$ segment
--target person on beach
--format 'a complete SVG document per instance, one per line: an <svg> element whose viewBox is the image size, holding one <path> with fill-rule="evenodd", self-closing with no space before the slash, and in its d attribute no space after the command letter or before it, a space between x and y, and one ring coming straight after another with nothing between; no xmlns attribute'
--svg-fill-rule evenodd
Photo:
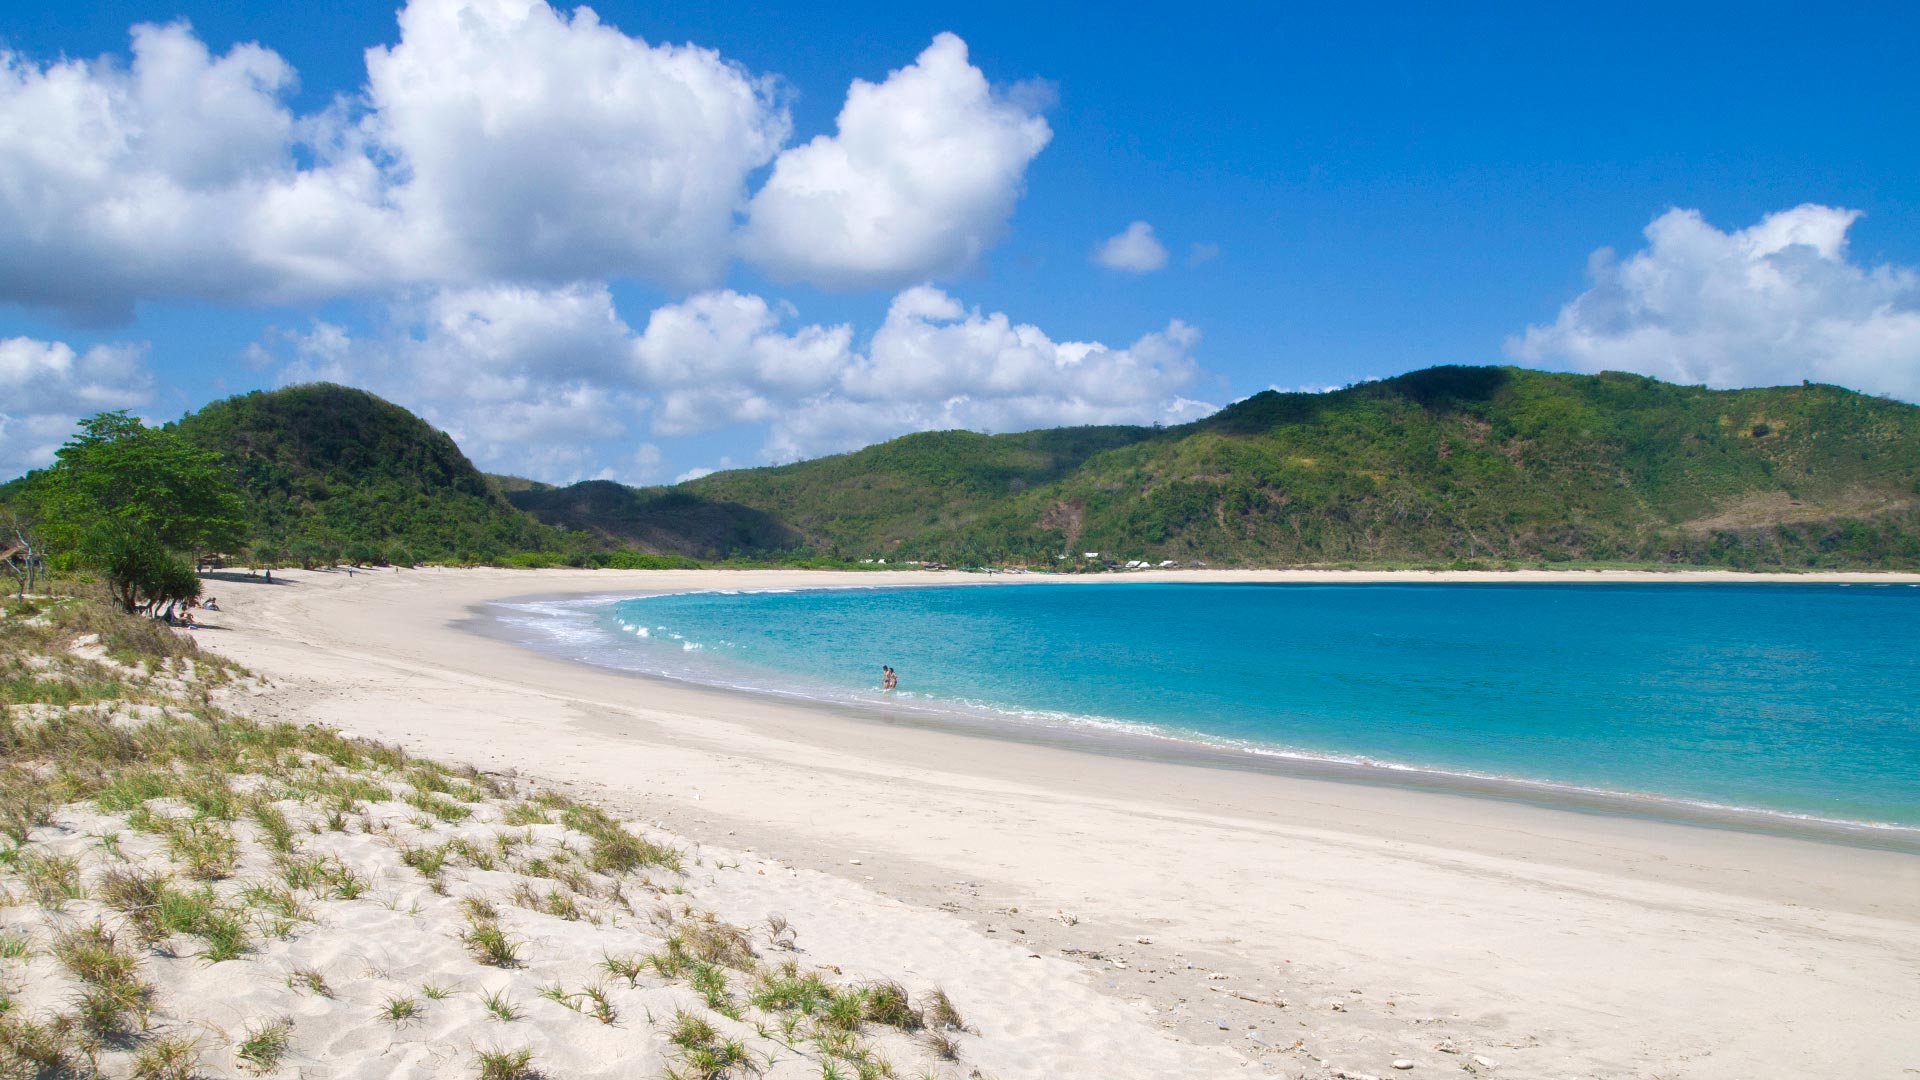
<svg viewBox="0 0 1920 1080"><path fill-rule="evenodd" d="M893 690L897 688L897 673L889 666L883 664L883 690Z"/></svg>

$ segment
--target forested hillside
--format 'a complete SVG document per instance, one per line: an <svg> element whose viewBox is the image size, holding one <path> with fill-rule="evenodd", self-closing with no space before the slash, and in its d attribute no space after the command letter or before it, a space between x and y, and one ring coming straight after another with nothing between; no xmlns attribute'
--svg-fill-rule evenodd
<svg viewBox="0 0 1920 1080"><path fill-rule="evenodd" d="M515 552L559 548L559 530L544 526L512 507L448 437L406 410L360 390L326 383L242 395L213 403L173 425L185 440L225 455L250 503L252 547L296 561L334 560L497 560Z"/></svg>
<svg viewBox="0 0 1920 1080"><path fill-rule="evenodd" d="M1624 374L1585 376L1506 368L1445 367L1323 394L1260 393L1197 423L1174 428L1084 428L992 436L953 432L912 435L856 452L787 466L716 474L669 489L582 492L579 487L514 497L544 519L669 551L694 551L716 531L688 526L690 506L754 522L726 549L734 555L802 547L821 554L966 563L1075 561L1091 550L1105 559L1203 560L1216 565L1634 562L1752 567L1917 567L1920 555L1920 408L1824 385L1716 392Z"/></svg>
<svg viewBox="0 0 1920 1080"><path fill-rule="evenodd" d="M1322 394L1261 393L1188 426L1059 429L991 436L965 432L918 433L851 453L778 467L723 472L672 487L636 489L600 480L562 487L480 474L448 437L403 409L364 392L320 383L218 401L169 427L185 443L218 453L246 498L246 539L258 561L471 561L665 566L644 553L703 559L869 560L1074 567L1139 559L1230 566L1628 563L1776 568L1920 568L1920 407L1820 385L1720 392L1620 374L1585 376L1505 368L1445 367ZM3 489L15 497L33 487L31 477Z"/></svg>
<svg viewBox="0 0 1920 1080"><path fill-rule="evenodd" d="M802 534L766 511L702 497L680 487L638 489L603 480L588 481L562 488L496 477L511 504L552 525L587 533L608 546L632 546L645 551L678 554L703 559L757 556L775 552L794 552L811 546Z"/></svg>

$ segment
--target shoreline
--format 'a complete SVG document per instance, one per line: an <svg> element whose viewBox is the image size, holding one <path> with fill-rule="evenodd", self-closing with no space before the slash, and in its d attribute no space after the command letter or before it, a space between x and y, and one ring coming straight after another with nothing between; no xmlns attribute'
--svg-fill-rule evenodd
<svg viewBox="0 0 1920 1080"><path fill-rule="evenodd" d="M510 571L425 570L387 574L277 573L275 587L221 582L222 626L200 640L280 682L256 704L263 716L326 724L589 792L701 845L776 854L908 910L964 924L990 942L1018 942L1041 968L1072 964L1084 984L1134 1006L1140 1023L1175 1036L1199 1055L1230 1043L1254 1071L1320 1076L1337 1067L1380 1074L1388 1057L1408 1056L1430 1071L1462 1064L1436 1045L1467 1047L1518 1075L1687 1076L1899 1075L1920 1039L1920 991L1907 976L1920 961L1920 858L1896 852L1435 793L1105 756L847 717L645 680L540 655L452 627L477 603L537 593L602 594L758 585L986 583L974 575L925 573Z"/></svg>
<svg viewBox="0 0 1920 1080"><path fill-rule="evenodd" d="M1920 825L1838 818L1765 807L1737 805L1656 792L1591 787L1560 781L1292 749L1279 745L1211 737L1202 732L1132 721L1080 725L1032 723L946 703L888 705L880 702L836 700L760 687L715 683L562 655L564 647L551 634L542 640L533 623L553 616L535 615L523 624L501 613L500 608L591 599L609 604L632 598L706 592L795 592L786 586L767 589L662 589L601 593L536 593L503 597L472 606L455 628L572 664L582 664L623 677L756 701L766 701L867 723L895 723L932 730L1138 760L1234 770L1253 774L1412 790L1517 803L1548 809L1754 833L1920 855ZM817 585L801 589L952 588L1075 583L1013 578L1005 580ZM1229 581L1141 581L1121 576L1089 579L1109 585L1153 583L1233 584ZM1483 584L1452 579L1429 584ZM1372 580L1334 584L1385 584ZM1850 580L1818 584L1861 584ZM1317 581L1273 584L1322 584ZM1725 584L1717 580L1691 584Z"/></svg>

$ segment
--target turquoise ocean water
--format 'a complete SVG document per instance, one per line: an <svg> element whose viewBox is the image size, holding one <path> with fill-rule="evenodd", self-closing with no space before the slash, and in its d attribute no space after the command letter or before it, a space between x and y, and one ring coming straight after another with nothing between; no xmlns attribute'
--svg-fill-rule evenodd
<svg viewBox="0 0 1920 1080"><path fill-rule="evenodd" d="M1859 585L1262 585L1042 583L1015 587L871 588L692 594L513 603L501 612L547 648L590 663L736 689L953 716L1017 731L1065 729L1179 739L1252 754L1364 764L1441 775L1501 778L1809 818L1920 829L1920 587ZM878 690L883 662L899 670L900 693Z"/></svg>

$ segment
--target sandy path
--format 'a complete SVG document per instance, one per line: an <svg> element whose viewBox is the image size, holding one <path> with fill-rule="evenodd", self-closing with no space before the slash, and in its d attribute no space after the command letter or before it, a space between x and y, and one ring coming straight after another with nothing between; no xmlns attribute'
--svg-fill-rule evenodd
<svg viewBox="0 0 1920 1080"><path fill-rule="evenodd" d="M1329 1068L1381 1074L1397 1056L1414 1060L1416 1076L1462 1069L1518 1076L1775 1077L1920 1075L1920 856L1417 792L1123 759L857 720L568 665L453 627L480 601L536 593L834 583L835 575L759 572L420 571L401 573L276 573L276 584L210 584L226 609L202 640L281 683L256 712L326 722L455 759L578 785L683 835L836 873L866 900L822 907L846 916L819 936L901 951L926 934L884 917L892 896L901 919L972 923L919 965L980 963L963 940L1017 942L992 954L1079 964L1078 981L1140 1006L1128 1014L1188 1041L1195 1076L1228 1067L1200 1044L1230 1043L1257 1071L1320 1076ZM1004 988L1044 999L1044 979ZM887 575L888 584L936 576Z"/></svg>

